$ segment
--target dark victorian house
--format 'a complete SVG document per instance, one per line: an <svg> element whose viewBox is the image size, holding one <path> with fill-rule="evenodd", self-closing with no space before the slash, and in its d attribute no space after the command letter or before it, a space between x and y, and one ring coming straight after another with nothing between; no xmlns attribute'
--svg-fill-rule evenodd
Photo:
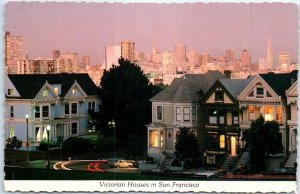
<svg viewBox="0 0 300 194"><path fill-rule="evenodd" d="M217 80L214 84L203 97L202 104L204 114L203 122L206 136L205 140L206 148L206 165L227 166L224 168L228 168L228 164L235 159L239 151L241 144L240 138L239 117L239 105L237 97L240 93L250 82L252 78L246 79L221 79Z"/></svg>

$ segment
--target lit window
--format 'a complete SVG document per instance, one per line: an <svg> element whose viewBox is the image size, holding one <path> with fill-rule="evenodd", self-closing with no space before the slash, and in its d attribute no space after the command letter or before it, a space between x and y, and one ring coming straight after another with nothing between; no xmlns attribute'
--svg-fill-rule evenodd
<svg viewBox="0 0 300 194"><path fill-rule="evenodd" d="M35 118L40 118L40 107L39 106L35 106L34 108L34 112Z"/></svg>
<svg viewBox="0 0 300 194"><path fill-rule="evenodd" d="M77 135L78 131L77 126L77 122L75 122L71 124L71 131L72 135Z"/></svg>
<svg viewBox="0 0 300 194"><path fill-rule="evenodd" d="M157 106L157 120L160 120L161 122L162 118L162 106Z"/></svg>
<svg viewBox="0 0 300 194"><path fill-rule="evenodd" d="M43 91L43 96L46 97L48 97L48 91L46 90Z"/></svg>
<svg viewBox="0 0 300 194"><path fill-rule="evenodd" d="M184 107L183 110L183 117L184 121L190 121L190 108L188 107Z"/></svg>
<svg viewBox="0 0 300 194"><path fill-rule="evenodd" d="M158 147L158 131L156 130L149 130L149 147Z"/></svg>
<svg viewBox="0 0 300 194"><path fill-rule="evenodd" d="M168 131L167 133L167 137L168 139L172 139L172 131Z"/></svg>
<svg viewBox="0 0 300 194"><path fill-rule="evenodd" d="M274 120L273 115L274 110L273 107L267 106L265 107L264 108L264 117L265 121L270 121Z"/></svg>
<svg viewBox="0 0 300 194"><path fill-rule="evenodd" d="M57 87L54 88L54 92L57 96L59 92L59 91Z"/></svg>
<svg viewBox="0 0 300 194"><path fill-rule="evenodd" d="M14 118L14 106L10 106L10 118Z"/></svg>
<svg viewBox="0 0 300 194"><path fill-rule="evenodd" d="M42 116L45 117L49 117L49 106L42 106Z"/></svg>
<svg viewBox="0 0 300 194"><path fill-rule="evenodd" d="M77 103L71 103L71 114L77 114Z"/></svg>
<svg viewBox="0 0 300 194"><path fill-rule="evenodd" d="M181 121L181 108L180 107L176 107L176 121Z"/></svg>
<svg viewBox="0 0 300 194"><path fill-rule="evenodd" d="M160 147L163 147L164 145L164 132L162 131L160 131Z"/></svg>
<svg viewBox="0 0 300 194"><path fill-rule="evenodd" d="M249 106L248 109L248 120L253 121L251 120L255 120L254 116L255 110L253 106Z"/></svg>
<svg viewBox="0 0 300 194"><path fill-rule="evenodd" d="M278 122L282 122L282 108L281 107L277 107L276 110L276 119Z"/></svg>
<svg viewBox="0 0 300 194"><path fill-rule="evenodd" d="M14 135L15 137L15 129L16 128L12 127L10 129L10 137L11 139Z"/></svg>
<svg viewBox="0 0 300 194"><path fill-rule="evenodd" d="M35 139L36 141L40 141L41 139L41 134L40 127L35 127Z"/></svg>
<svg viewBox="0 0 300 194"><path fill-rule="evenodd" d="M75 95L76 95L76 89L72 89L72 94Z"/></svg>
<svg viewBox="0 0 300 194"><path fill-rule="evenodd" d="M220 148L225 148L225 135L220 135Z"/></svg>
<svg viewBox="0 0 300 194"><path fill-rule="evenodd" d="M192 121L196 121L196 107L192 107Z"/></svg>

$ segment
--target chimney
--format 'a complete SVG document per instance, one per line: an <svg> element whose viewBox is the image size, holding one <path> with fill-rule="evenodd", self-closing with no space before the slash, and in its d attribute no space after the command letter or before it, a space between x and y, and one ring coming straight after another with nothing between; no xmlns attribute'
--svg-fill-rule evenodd
<svg viewBox="0 0 300 194"><path fill-rule="evenodd" d="M226 77L230 79L231 77L231 72L232 74L231 70L225 70L224 73Z"/></svg>

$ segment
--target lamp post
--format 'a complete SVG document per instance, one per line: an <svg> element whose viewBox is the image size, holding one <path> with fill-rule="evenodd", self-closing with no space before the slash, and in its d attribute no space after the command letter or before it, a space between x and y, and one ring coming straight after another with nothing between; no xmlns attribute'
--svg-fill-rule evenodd
<svg viewBox="0 0 300 194"><path fill-rule="evenodd" d="M28 134L28 120L29 116L30 115L26 114L26 125L27 133L26 148L26 162L29 162L29 149Z"/></svg>
<svg viewBox="0 0 300 194"><path fill-rule="evenodd" d="M47 169L50 169L50 156L49 143L49 139L50 125L47 125L46 129L47 131L47 139L48 145L47 143L48 151L48 158L47 156L48 161L47 165Z"/></svg>
<svg viewBox="0 0 300 194"><path fill-rule="evenodd" d="M110 128L113 128L114 132L114 160L115 158L115 121L113 120L109 122L108 123Z"/></svg>

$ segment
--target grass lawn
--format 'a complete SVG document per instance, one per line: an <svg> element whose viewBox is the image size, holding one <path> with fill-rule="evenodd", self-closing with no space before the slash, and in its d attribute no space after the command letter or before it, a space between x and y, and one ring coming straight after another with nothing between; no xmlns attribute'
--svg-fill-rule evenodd
<svg viewBox="0 0 300 194"><path fill-rule="evenodd" d="M81 171L62 171L42 169L30 168L22 168L4 167L5 175L5 180L198 180L194 178L185 177L165 176L138 174L104 173L95 172Z"/></svg>

